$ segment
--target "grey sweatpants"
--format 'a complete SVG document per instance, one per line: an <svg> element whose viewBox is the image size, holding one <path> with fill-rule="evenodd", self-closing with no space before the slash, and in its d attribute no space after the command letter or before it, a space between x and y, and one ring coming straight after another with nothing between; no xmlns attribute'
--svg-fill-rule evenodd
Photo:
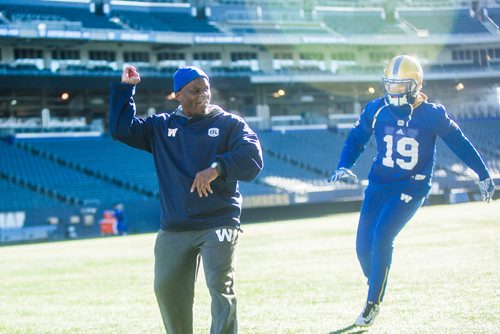
<svg viewBox="0 0 500 334"><path fill-rule="evenodd" d="M195 231L185 231L177 232L160 230L157 236L155 246L155 269L154 288L164 325L168 334L193 334L193 309L195 280L201 255L207 285L211 296L211 312L212 320L210 334L232 334L237 333L237 325L236 298L234 288L235 251L238 239L238 229L231 227L220 227L212 229Z"/></svg>

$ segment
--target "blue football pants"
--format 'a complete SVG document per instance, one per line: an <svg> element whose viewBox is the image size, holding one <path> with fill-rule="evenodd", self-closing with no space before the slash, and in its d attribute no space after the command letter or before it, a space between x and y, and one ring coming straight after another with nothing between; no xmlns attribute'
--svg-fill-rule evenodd
<svg viewBox="0 0 500 334"><path fill-rule="evenodd" d="M357 233L356 246L357 255L364 274L367 278L369 287L367 300L371 302L379 303L383 300L389 272L392 260L393 246L393 242L398 234L421 206L425 200L425 196L413 194L408 190L390 190L374 185L369 185L365 191L365 196L361 210Z"/></svg>

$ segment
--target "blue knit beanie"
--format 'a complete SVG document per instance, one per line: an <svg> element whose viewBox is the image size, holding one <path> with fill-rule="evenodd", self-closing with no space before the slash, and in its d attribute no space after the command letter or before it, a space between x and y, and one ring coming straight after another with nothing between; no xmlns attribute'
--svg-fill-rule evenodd
<svg viewBox="0 0 500 334"><path fill-rule="evenodd" d="M205 79L209 80L208 75L202 70L194 66L183 66L178 68L174 75L174 93L176 93L182 89L185 85L194 80L200 77L207 78Z"/></svg>

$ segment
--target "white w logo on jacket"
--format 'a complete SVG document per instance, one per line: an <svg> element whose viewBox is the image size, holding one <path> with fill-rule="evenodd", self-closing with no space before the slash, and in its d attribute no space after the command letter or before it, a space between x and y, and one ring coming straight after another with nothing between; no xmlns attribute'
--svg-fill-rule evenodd
<svg viewBox="0 0 500 334"><path fill-rule="evenodd" d="M175 137L176 133L178 129L179 128L168 128L168 131L167 136L170 137Z"/></svg>

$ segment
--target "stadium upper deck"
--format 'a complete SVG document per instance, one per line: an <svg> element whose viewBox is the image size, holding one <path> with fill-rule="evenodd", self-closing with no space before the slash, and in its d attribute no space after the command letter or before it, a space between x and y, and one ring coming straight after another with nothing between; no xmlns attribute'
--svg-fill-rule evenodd
<svg viewBox="0 0 500 334"><path fill-rule="evenodd" d="M196 1L192 4L174 1L154 2L126 1L122 0L100 1L85 0L75 1L50 1L21 0L16 2L0 0L0 36L23 37L34 33L37 38L90 38L98 40L110 40L164 42L162 32L186 33L192 35L220 35L230 42L229 36L240 35L244 39L235 39L234 44L248 41L268 43L268 36L255 36L263 26L271 34L284 34L299 35L282 41L275 39L274 43L303 43L300 33L352 38L354 34L369 35L389 35L422 36L425 30L432 39L441 35L460 35L475 34L487 36L492 34L497 26L496 18L497 4L491 4L489 8L465 6L457 1L437 2L442 5L448 3L449 7L432 8L426 7L407 7L413 3L409 1L397 6L380 1L305 1L286 1ZM190 36L170 36L169 42L181 44L197 42ZM353 41L370 44L370 40L361 36ZM103 34L96 30L116 30L115 34ZM347 42L342 39L331 39L331 43ZM403 38L397 42L407 44ZM147 33L142 36L134 33ZM250 29L244 30L245 25Z"/></svg>
<svg viewBox="0 0 500 334"><path fill-rule="evenodd" d="M471 92L470 96L486 93L490 96L500 75L500 35L498 26L500 9L495 2L479 2L474 8L462 1L290 1L261 0L179 1L49 1L21 0L15 2L0 0L0 77L0 117L23 117L40 114L41 104L58 116L84 116L90 119L102 116L106 111L107 81L119 77L122 64L131 63L140 68L144 81L143 86L151 92L147 106L156 110L170 109L175 102L165 97L171 84L170 76L177 67L188 63L203 67L213 79L218 89L217 102L247 115L256 115L259 105L269 109L271 115L308 113L322 115L359 112L359 106L379 92L379 81L384 62L396 54L407 53L420 57L426 76L426 86L434 92L440 92L443 81L448 88L465 82L467 89L479 86L481 91ZM60 99L64 92L70 93L70 99ZM282 90L287 94L276 97L276 93ZM449 97L437 94L446 103ZM308 110L302 110L305 102Z"/></svg>
<svg viewBox="0 0 500 334"><path fill-rule="evenodd" d="M465 83L467 89L462 93L467 101L478 95L486 96L486 109L490 110L496 97L495 87L500 75L500 7L493 1L466 2L457 0L435 1L417 0L400 2L375 0L365 1L316 0L306 1L247 0L167 1L152 2L115 0L107 1L85 0L70 1L0 0L0 77L0 117L26 117L39 114L42 106L48 108L55 116L83 116L90 120L106 113L107 81L119 77L122 64L132 63L140 69L144 81L143 85L150 93L147 107L152 110L170 109L176 103L167 95L171 82L170 77L177 67L188 63L203 67L213 79L217 87L216 102L247 115L258 115L258 108L273 115L319 115L324 117L334 113L357 113L364 102L380 92L378 83L385 61L396 54L407 53L418 56L426 74L426 89L455 109L463 109L463 103L456 103L451 96Z"/></svg>

